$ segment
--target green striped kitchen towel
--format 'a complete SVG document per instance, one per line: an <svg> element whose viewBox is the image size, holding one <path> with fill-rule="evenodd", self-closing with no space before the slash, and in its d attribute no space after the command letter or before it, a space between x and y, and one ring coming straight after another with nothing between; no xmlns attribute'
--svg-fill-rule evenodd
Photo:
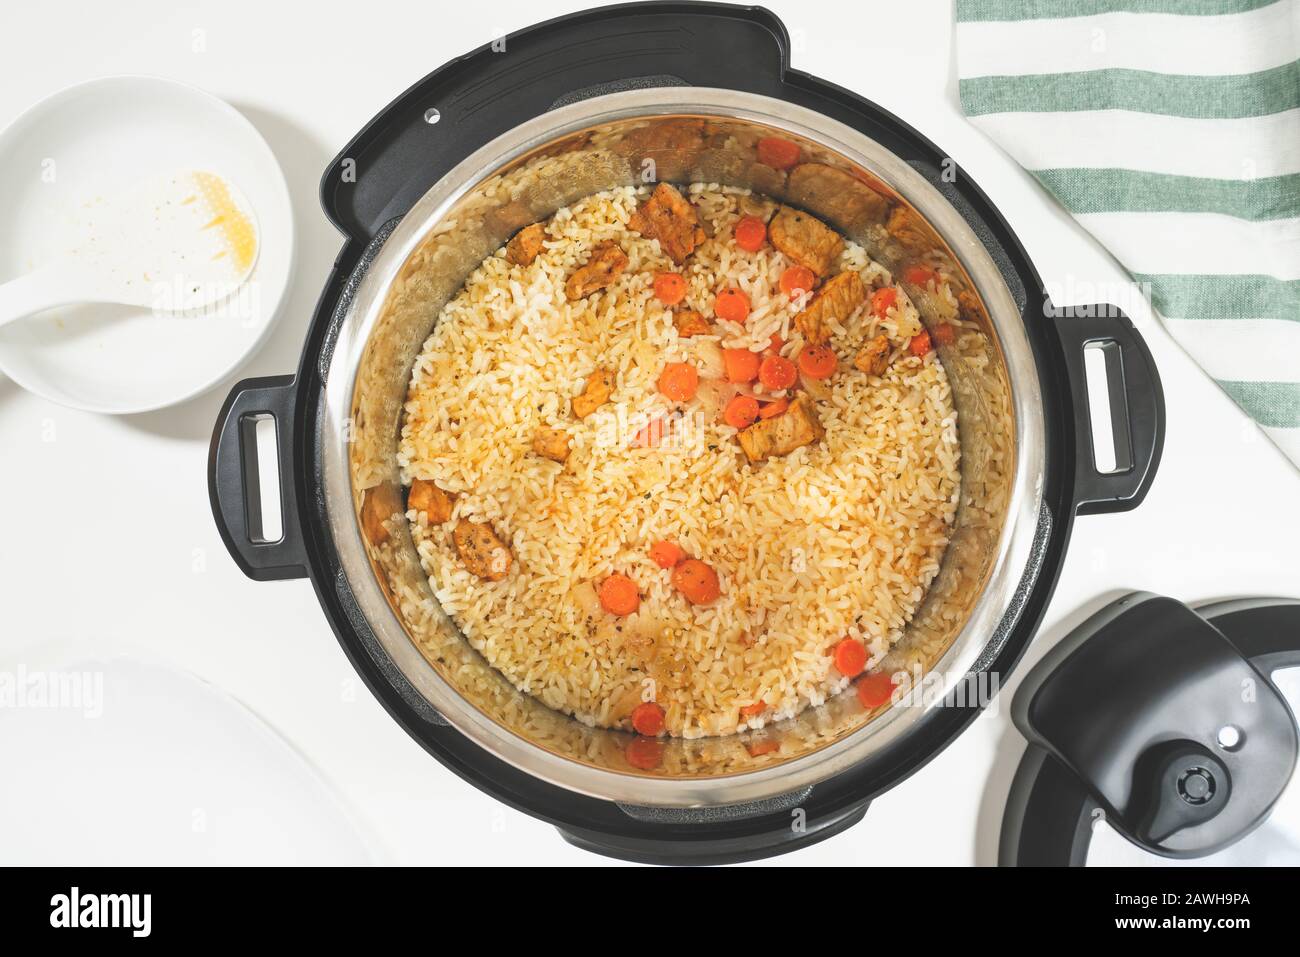
<svg viewBox="0 0 1300 957"><path fill-rule="evenodd" d="M955 0L960 100L965 114L1037 178L1143 285L1154 309L1176 340L1300 467L1300 0Z"/></svg>

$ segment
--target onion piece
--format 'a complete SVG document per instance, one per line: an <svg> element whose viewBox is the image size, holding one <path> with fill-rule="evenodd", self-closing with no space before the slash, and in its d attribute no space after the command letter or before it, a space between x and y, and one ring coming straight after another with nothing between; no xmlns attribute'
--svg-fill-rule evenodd
<svg viewBox="0 0 1300 957"><path fill-rule="evenodd" d="M741 391L736 385L720 379L707 379L701 381L695 397L703 417L706 423L713 423L719 421L728 402Z"/></svg>
<svg viewBox="0 0 1300 957"><path fill-rule="evenodd" d="M725 366L723 350L717 341L712 339L697 339L691 345L691 353L699 364L702 377L708 379L725 379Z"/></svg>
<svg viewBox="0 0 1300 957"><path fill-rule="evenodd" d="M799 377L800 387L812 397L818 400L828 399L831 395L831 390L828 379L824 380L815 379L800 371Z"/></svg>

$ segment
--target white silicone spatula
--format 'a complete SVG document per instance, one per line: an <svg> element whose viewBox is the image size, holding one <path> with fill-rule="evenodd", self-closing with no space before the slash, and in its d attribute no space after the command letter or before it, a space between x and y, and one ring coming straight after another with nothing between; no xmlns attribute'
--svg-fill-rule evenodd
<svg viewBox="0 0 1300 957"><path fill-rule="evenodd" d="M256 262L259 240L255 216L245 197L227 180L212 172L186 170L142 182L121 194L89 200L80 211L79 238L66 252L30 273L0 285L0 326L62 304L99 302L131 305L165 313L195 313L228 297L248 279Z"/></svg>

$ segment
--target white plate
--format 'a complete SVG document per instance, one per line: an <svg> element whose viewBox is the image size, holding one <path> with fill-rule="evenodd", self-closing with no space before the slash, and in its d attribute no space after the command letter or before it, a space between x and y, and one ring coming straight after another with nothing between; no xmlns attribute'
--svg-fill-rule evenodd
<svg viewBox="0 0 1300 957"><path fill-rule="evenodd" d="M331 786L285 739L239 702L192 674L125 655L100 660L47 654L44 661L0 665L0 681L8 682L0 697L0 752L5 784L0 790L0 860L4 865L105 866L186 865L359 865L383 862L385 855L363 830Z"/></svg>
<svg viewBox="0 0 1300 957"><path fill-rule="evenodd" d="M86 202L101 194L119 193L146 179L180 169L209 169L226 177L248 198L257 218L260 242L259 260L245 288L214 313L200 318L161 317L142 309L102 305L64 307L0 328L0 369L25 388L54 401L90 411L121 414L148 411L181 402L212 387L233 372L264 340L278 315L292 275L294 229L287 183L270 147L246 118L226 103L195 87L159 78L118 75L69 87L30 108L0 135L0 280L7 280L35 267L67 242Z"/></svg>

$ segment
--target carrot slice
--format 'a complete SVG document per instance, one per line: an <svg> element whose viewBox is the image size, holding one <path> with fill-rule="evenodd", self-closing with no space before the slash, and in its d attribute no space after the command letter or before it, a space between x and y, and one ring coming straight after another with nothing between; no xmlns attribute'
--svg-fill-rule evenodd
<svg viewBox="0 0 1300 957"><path fill-rule="evenodd" d="M760 369L760 356L746 349L724 349L723 354L725 375L729 382L741 384L751 382L758 377Z"/></svg>
<svg viewBox="0 0 1300 957"><path fill-rule="evenodd" d="M656 275L653 281L653 288L656 298L664 304L670 306L678 304L685 298L687 287L684 277L677 273L662 272Z"/></svg>
<svg viewBox="0 0 1300 957"><path fill-rule="evenodd" d="M656 564L665 569L673 568L683 560L684 554L681 548L673 542L663 540L653 543L649 551L650 556Z"/></svg>
<svg viewBox="0 0 1300 957"><path fill-rule="evenodd" d="M798 293L810 292L813 288L815 283L815 276L811 269L799 265L788 267L781 275L779 285L782 291L792 298Z"/></svg>
<svg viewBox="0 0 1300 957"><path fill-rule="evenodd" d="M759 409L759 419L768 419L773 418L783 413L787 410L789 403L787 399L783 398L770 402L766 403Z"/></svg>
<svg viewBox="0 0 1300 957"><path fill-rule="evenodd" d="M864 675L856 682L857 695L861 704L868 709L874 709L886 703L891 699L894 688L893 676L885 672L878 672Z"/></svg>
<svg viewBox="0 0 1300 957"><path fill-rule="evenodd" d="M736 245L749 252L756 252L760 250L766 240L767 227L763 220L753 216L745 216L738 221L733 232Z"/></svg>
<svg viewBox="0 0 1300 957"><path fill-rule="evenodd" d="M723 417L725 423L739 430L746 428L754 423L760 415L759 403L753 396L739 395L731 399L724 410Z"/></svg>
<svg viewBox="0 0 1300 957"><path fill-rule="evenodd" d="M913 265L904 270L903 277L905 281L911 284L919 286L925 286L932 280L937 280L938 276L934 270L927 267Z"/></svg>
<svg viewBox="0 0 1300 957"><path fill-rule="evenodd" d="M714 303L714 312L721 319L739 324L744 324L750 312L750 302L748 296L742 291L738 289L727 289L717 294Z"/></svg>
<svg viewBox="0 0 1300 957"><path fill-rule="evenodd" d="M837 644L834 649L834 665L844 677L853 678L861 674L865 669L868 657L865 647L861 641L846 637Z"/></svg>
<svg viewBox="0 0 1300 957"><path fill-rule="evenodd" d="M909 344L909 351L914 356L922 357L931 351L932 346L929 331L924 331L910 339Z"/></svg>
<svg viewBox="0 0 1300 957"><path fill-rule="evenodd" d="M767 707L766 703L762 701L758 701L749 705L744 706L739 709L740 715L744 717L752 717L763 713Z"/></svg>
<svg viewBox="0 0 1300 957"><path fill-rule="evenodd" d="M780 137L766 137L759 140L757 144L757 157L759 162L778 170L784 170L794 166L799 162L801 154L800 147L795 143Z"/></svg>
<svg viewBox="0 0 1300 957"><path fill-rule="evenodd" d="M663 756L663 746L656 738L636 736L628 744L624 753L625 758L629 765L640 770L650 771L660 766Z"/></svg>
<svg viewBox="0 0 1300 957"><path fill-rule="evenodd" d="M639 734L651 737L658 735L663 731L665 713L663 708L654 702L643 702L634 709L631 716L631 721L634 728Z"/></svg>
<svg viewBox="0 0 1300 957"><path fill-rule="evenodd" d="M675 402L686 402L695 396L699 383L698 371L691 363L666 363L658 382L658 389L665 397Z"/></svg>
<svg viewBox="0 0 1300 957"><path fill-rule="evenodd" d="M838 361L836 354L828 345L810 345L801 350L798 357L799 368L806 375L814 379L825 379L832 375L837 369Z"/></svg>
<svg viewBox="0 0 1300 957"><path fill-rule="evenodd" d="M619 616L627 616L638 610L640 598L635 583L624 574L616 573L602 581L598 590L598 597L601 605L607 612Z"/></svg>
<svg viewBox="0 0 1300 957"><path fill-rule="evenodd" d="M672 583L691 604L705 604L716 600L720 595L720 583L716 572L706 563L697 559L687 559L677 566L672 575Z"/></svg>
<svg viewBox="0 0 1300 957"><path fill-rule="evenodd" d="M785 341L779 333L774 333L769 340L768 350L779 353L784 347Z"/></svg>
<svg viewBox="0 0 1300 957"><path fill-rule="evenodd" d="M765 738L764 739L751 742L745 745L749 754L753 757L761 756L779 750L780 744L775 738Z"/></svg>
<svg viewBox="0 0 1300 957"><path fill-rule="evenodd" d="M887 313L897 302L897 289L891 286L876 290L872 295L870 305L872 313L878 318L884 318Z"/></svg>
<svg viewBox="0 0 1300 957"><path fill-rule="evenodd" d="M762 361L758 373L759 380L764 387L772 391L787 389L794 385L798 377L798 373L794 364L789 360L779 355L768 354Z"/></svg>

